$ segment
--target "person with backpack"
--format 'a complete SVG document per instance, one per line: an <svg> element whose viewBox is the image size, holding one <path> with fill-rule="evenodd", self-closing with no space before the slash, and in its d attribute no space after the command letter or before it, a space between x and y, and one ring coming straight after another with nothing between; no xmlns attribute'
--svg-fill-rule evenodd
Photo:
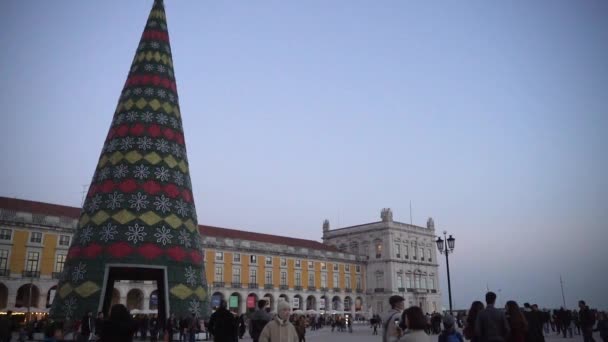
<svg viewBox="0 0 608 342"><path fill-rule="evenodd" d="M402 296L394 295L389 298L389 304L391 305L391 309L387 312L382 320L383 335L382 336L382 342L395 342L401 337L402 333L401 329L398 326L398 322L400 318L402 312L404 308L404 304L405 300Z"/></svg>
<svg viewBox="0 0 608 342"><path fill-rule="evenodd" d="M439 335L438 342L464 342L463 337L455 328L455 320L451 315L447 314L443 318L443 326L444 328Z"/></svg>

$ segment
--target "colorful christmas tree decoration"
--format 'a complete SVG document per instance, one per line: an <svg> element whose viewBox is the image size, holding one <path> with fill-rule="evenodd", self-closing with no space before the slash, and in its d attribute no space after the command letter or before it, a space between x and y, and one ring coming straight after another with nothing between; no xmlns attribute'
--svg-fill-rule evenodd
<svg viewBox="0 0 608 342"><path fill-rule="evenodd" d="M162 0L156 0L150 13L121 95L81 212L77 229L70 247L51 311L51 317L58 320L79 319L88 312L108 311L111 303L113 282L119 280L156 280L159 294L159 315L162 319L172 312L178 317L193 314L206 316L207 296L203 257L189 170L185 143L164 6Z"/></svg>

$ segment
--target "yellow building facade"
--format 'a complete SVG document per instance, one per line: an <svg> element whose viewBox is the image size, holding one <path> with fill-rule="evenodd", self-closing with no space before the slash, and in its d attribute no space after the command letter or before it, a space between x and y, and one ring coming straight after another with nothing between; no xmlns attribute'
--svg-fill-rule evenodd
<svg viewBox="0 0 608 342"><path fill-rule="evenodd" d="M212 305L218 305L221 299L225 299L233 311L243 313L253 308L258 299L266 299L271 310L275 310L278 302L284 300L290 303L294 310L336 313L362 314L365 310L365 265L360 256L339 251L336 247L328 246L316 241L261 234L245 231L205 226L200 226L208 290ZM46 311L52 302L63 267L75 230L80 212L79 208L0 197L0 311L9 310L39 312ZM155 283L122 281L116 284L112 301L122 303L131 309L148 310L155 308Z"/></svg>

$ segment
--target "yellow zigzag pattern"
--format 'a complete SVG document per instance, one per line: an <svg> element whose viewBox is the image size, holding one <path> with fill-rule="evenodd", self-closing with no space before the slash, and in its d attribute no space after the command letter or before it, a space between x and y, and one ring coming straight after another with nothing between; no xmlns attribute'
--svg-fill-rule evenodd
<svg viewBox="0 0 608 342"><path fill-rule="evenodd" d="M120 102L116 108L116 112L119 112L123 109L129 110L135 106L136 107L141 110L147 107L149 107L156 111L161 108L168 114L174 114L178 118L180 117L179 106L170 104L169 102L161 102L156 99L149 101L143 98L138 99L140 100L134 101L130 99L124 102Z"/></svg>
<svg viewBox="0 0 608 342"><path fill-rule="evenodd" d="M122 225L124 225L136 219L138 219L150 226L155 225L160 222L163 221L174 229L178 229L183 225L192 233L197 227L191 219L184 221L174 214L171 214L165 218L158 216L155 212L151 211L143 213L134 213L126 209L124 209L110 216L109 214L102 210L96 213L91 217L87 214L82 215L80 219L81 228L90 222L94 223L99 226L111 218Z"/></svg>
<svg viewBox="0 0 608 342"><path fill-rule="evenodd" d="M148 61L153 60L156 62L161 62L166 65L173 67L172 58L168 55L163 53L155 52L147 51L149 52L141 52L136 55L135 58L136 61L140 62L144 60Z"/></svg>
<svg viewBox="0 0 608 342"><path fill-rule="evenodd" d="M193 290L183 284L180 284L170 289L170 293L179 298L183 300L192 295L192 294L196 295L199 299L204 300L206 296L206 291L201 287L200 286Z"/></svg>
<svg viewBox="0 0 608 342"><path fill-rule="evenodd" d="M98 164L98 169L102 168L108 163L115 165L124 160L132 164L133 164L143 159L147 161L152 165L156 165L162 161L170 168L172 169L177 166L183 174L188 174L189 170L188 165L184 160L177 161L171 154L163 158L155 152L148 153L144 156L136 151L131 151L125 154L121 152L117 151L110 155L106 154L101 157Z"/></svg>
<svg viewBox="0 0 608 342"><path fill-rule="evenodd" d="M155 18L166 19L165 14L163 11L159 10L154 10L150 12L149 18Z"/></svg>
<svg viewBox="0 0 608 342"><path fill-rule="evenodd" d="M75 288L69 283L64 284L59 291L60 298L64 298L72 292L76 292L80 297L85 298L90 296L100 290L100 287L92 281L88 281Z"/></svg>

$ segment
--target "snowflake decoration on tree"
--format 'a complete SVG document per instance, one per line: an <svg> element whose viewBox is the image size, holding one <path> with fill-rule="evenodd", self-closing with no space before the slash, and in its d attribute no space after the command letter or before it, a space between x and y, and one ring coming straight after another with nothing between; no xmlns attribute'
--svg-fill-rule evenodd
<svg viewBox="0 0 608 342"><path fill-rule="evenodd" d="M145 42L141 42L138 47L139 50L140 48L140 50L145 48L146 46Z"/></svg>
<svg viewBox="0 0 608 342"><path fill-rule="evenodd" d="M171 240L173 236L171 233L171 231L163 226L160 228L156 228L157 233L153 234L157 239L156 243L162 243L163 247L164 246L171 243Z"/></svg>
<svg viewBox="0 0 608 342"><path fill-rule="evenodd" d="M182 157L181 156L181 150L180 146L176 143L174 144L172 144L171 147L172 153L178 158Z"/></svg>
<svg viewBox="0 0 608 342"><path fill-rule="evenodd" d="M189 311L196 314L200 313L201 308L201 304L199 300L193 299L189 301Z"/></svg>
<svg viewBox="0 0 608 342"><path fill-rule="evenodd" d="M116 150L118 146L117 147L118 143L117 139L113 139L107 144L106 149L107 152L112 152Z"/></svg>
<svg viewBox="0 0 608 342"><path fill-rule="evenodd" d="M167 70L166 69L163 65L159 65L158 64L157 69L159 73L163 73Z"/></svg>
<svg viewBox="0 0 608 342"><path fill-rule="evenodd" d="M193 204L192 206L192 217L194 221L197 221L197 215L196 210Z"/></svg>
<svg viewBox="0 0 608 342"><path fill-rule="evenodd" d="M156 201L154 203L156 210L161 211L163 214L169 211L172 205L169 198L164 196L164 195L159 196L161 197L156 197Z"/></svg>
<svg viewBox="0 0 608 342"><path fill-rule="evenodd" d="M104 226L103 226L101 231L100 232L100 240L101 240L107 243L110 240L114 240L114 237L117 233L116 226L109 222Z"/></svg>
<svg viewBox="0 0 608 342"><path fill-rule="evenodd" d="M101 195L95 195L94 197L89 200L86 206L87 206L87 210L90 212L94 212L94 211L99 209L102 201Z"/></svg>
<svg viewBox="0 0 608 342"><path fill-rule="evenodd" d="M81 244L85 244L89 242L90 241L93 234L92 229L93 231L93 228L89 226L88 226L83 229L82 230L79 235L79 240Z"/></svg>
<svg viewBox="0 0 608 342"><path fill-rule="evenodd" d="M124 116L121 114L120 114L116 116L114 120L114 125L118 125L121 124L124 119Z"/></svg>
<svg viewBox="0 0 608 342"><path fill-rule="evenodd" d="M152 96L154 94L154 90L151 88L146 88L144 91L144 95L148 96Z"/></svg>
<svg viewBox="0 0 608 342"><path fill-rule="evenodd" d="M77 303L76 299L72 296L65 301L64 305L64 309L66 316L66 318L72 317L73 314L76 307L76 303Z"/></svg>
<svg viewBox="0 0 608 342"><path fill-rule="evenodd" d="M173 94L169 94L168 97L170 102L175 102L175 98Z"/></svg>
<svg viewBox="0 0 608 342"><path fill-rule="evenodd" d="M129 226L128 229L129 230L126 234L128 238L128 241L132 241L134 245L141 241L143 242L144 238L147 234L144 230L145 228L136 223L134 226Z"/></svg>
<svg viewBox="0 0 608 342"><path fill-rule="evenodd" d="M98 175L98 180L100 181L104 180L109 177L110 171L109 167L104 167L106 168L101 169Z"/></svg>
<svg viewBox="0 0 608 342"><path fill-rule="evenodd" d="M157 93L158 96L163 99L166 97L166 91L161 89L162 90L158 90Z"/></svg>
<svg viewBox="0 0 608 342"><path fill-rule="evenodd" d="M167 30L167 28L166 24L165 24L161 22L160 25L161 29L163 30Z"/></svg>
<svg viewBox="0 0 608 342"><path fill-rule="evenodd" d="M125 98L130 96L131 95L131 91L130 89L126 89L123 94L124 99ZM134 66L134 69L136 69L136 66Z"/></svg>
<svg viewBox="0 0 608 342"><path fill-rule="evenodd" d="M121 149L123 150L127 150L132 148L134 144L134 138L132 137L125 137L121 142Z"/></svg>
<svg viewBox="0 0 608 342"><path fill-rule="evenodd" d="M194 237L194 240L195 248L199 250L202 249L202 241L200 234L196 233Z"/></svg>
<svg viewBox="0 0 608 342"><path fill-rule="evenodd" d="M163 153L167 153L169 150L169 146L167 141L163 139L159 139L156 143L156 148L159 152Z"/></svg>
<svg viewBox="0 0 608 342"><path fill-rule="evenodd" d="M181 173L177 170L175 170L173 175L175 183L176 184L180 186L184 185L183 184L183 177L184 177L182 173Z"/></svg>
<svg viewBox="0 0 608 342"><path fill-rule="evenodd" d="M190 248L191 244L191 240L190 236L186 230L180 230L178 237L180 244L184 245L185 248Z"/></svg>
<svg viewBox="0 0 608 342"><path fill-rule="evenodd" d="M149 202L147 199L147 196L142 194L142 193L137 192L139 193L132 195L131 200L128 201L131 203L131 208L135 208L138 212L142 209L146 209Z"/></svg>
<svg viewBox="0 0 608 342"><path fill-rule="evenodd" d="M180 199L175 205L176 210L179 215L186 217L188 214L189 209L187 204L182 200Z"/></svg>
<svg viewBox="0 0 608 342"><path fill-rule="evenodd" d="M161 45L157 42L155 41L151 41L153 42L150 42L150 46L154 49L158 49L160 46Z"/></svg>
<svg viewBox="0 0 608 342"><path fill-rule="evenodd" d="M149 21L147 26L150 27L155 27L157 26L157 22L155 21Z"/></svg>
<svg viewBox="0 0 608 342"><path fill-rule="evenodd" d="M154 68L155 67L151 64L145 64L144 69L145 71L149 71L148 72L153 70Z"/></svg>
<svg viewBox="0 0 608 342"><path fill-rule="evenodd" d="M147 122L151 122L153 119L153 113L148 111L142 114L142 121Z"/></svg>
<svg viewBox="0 0 608 342"><path fill-rule="evenodd" d="M134 173L134 177L140 179L144 179L148 177L149 173L149 168L146 166L142 164L136 166L133 175Z"/></svg>
<svg viewBox="0 0 608 342"><path fill-rule="evenodd" d="M134 94L137 95L141 95L143 91L142 90L141 88L135 88L133 91Z"/></svg>
<svg viewBox="0 0 608 342"><path fill-rule="evenodd" d="M171 126L176 129L178 128L178 120L176 118L172 117L170 118ZM173 96L171 95L169 95L169 98L172 102L173 100Z"/></svg>
<svg viewBox="0 0 608 342"><path fill-rule="evenodd" d="M157 116L157 120L159 124L166 125L166 124L168 121L168 119L166 115L162 113L159 113Z"/></svg>
<svg viewBox="0 0 608 342"><path fill-rule="evenodd" d="M128 175L128 169L127 165L121 164L122 165L118 165L114 170L113 176L116 178L122 178Z"/></svg>
<svg viewBox="0 0 608 342"><path fill-rule="evenodd" d="M195 270L190 266L188 266L185 270L185 274L186 282L191 286L195 286L197 283L196 274L196 270Z"/></svg>
<svg viewBox="0 0 608 342"><path fill-rule="evenodd" d="M162 181L167 181L169 178L169 170L164 167L161 167L156 169L155 174L156 178Z"/></svg>
<svg viewBox="0 0 608 342"><path fill-rule="evenodd" d="M138 143L138 148L145 151L146 150L150 149L152 146L152 139L148 137L139 137L138 140L137 145Z"/></svg>
<svg viewBox="0 0 608 342"><path fill-rule="evenodd" d="M108 195L108 199L106 201L107 206L111 209L113 210L117 208L121 208L123 199L123 195L117 192Z"/></svg>
<svg viewBox="0 0 608 342"><path fill-rule="evenodd" d="M78 266L74 267L74 269L72 271L72 281L73 283L77 283L79 281L84 279L84 275L86 274L86 265L81 262Z"/></svg>
<svg viewBox="0 0 608 342"><path fill-rule="evenodd" d="M128 113L127 113L126 117L127 121L132 122L136 120L137 120L137 113L133 111L132 111Z"/></svg>

